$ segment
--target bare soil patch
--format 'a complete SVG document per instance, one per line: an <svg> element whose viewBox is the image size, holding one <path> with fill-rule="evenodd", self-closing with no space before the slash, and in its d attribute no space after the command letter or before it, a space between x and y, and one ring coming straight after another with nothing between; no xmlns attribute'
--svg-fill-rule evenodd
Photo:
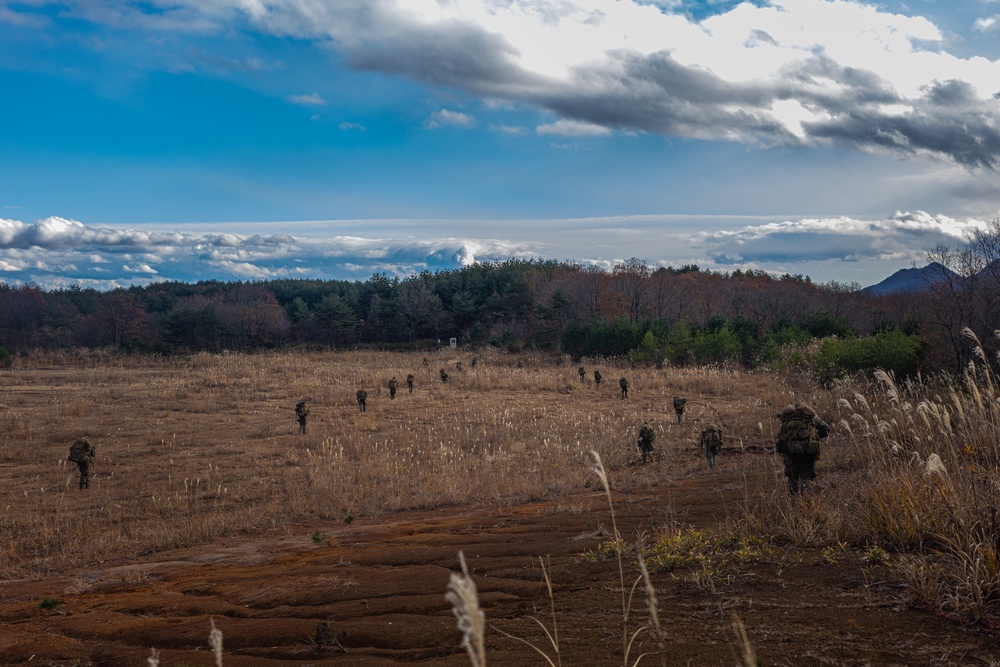
<svg viewBox="0 0 1000 667"><path fill-rule="evenodd" d="M599 542L609 514L602 493L574 497L575 511L560 510L551 502L522 505L504 511L451 508L400 513L373 523L307 523L267 535L163 553L125 566L87 568L42 581L5 583L2 588L0 660L3 664L139 665L158 647L162 665L212 665L207 639L211 621L224 633L226 665L342 664L347 665L469 665L443 592L463 550L490 624L546 647L533 616L547 623L551 613L537 558L546 557L555 587L555 609L564 664L609 665L621 664L621 613L615 564L588 561L580 555ZM734 665L740 649L733 629L734 614L743 621L758 657L767 665L993 665L1000 659L998 638L986 630L964 627L906 605L894 587L867 579L856 553L828 563L819 549L788 549L776 560L727 573L710 588L697 585L681 571L654 575L661 620L669 635L665 664ZM648 495L620 495L615 501L619 526L628 535L661 525L668 505L675 519L694 527L718 526L724 501L740 493L741 479L724 472L660 485ZM530 648L490 631L487 652L492 665L544 664ZM316 645L317 625L328 622L340 645ZM38 608L42 596L55 596L63 603L53 611ZM313 544L309 535L321 531L325 543ZM640 603L635 613L639 622L647 620Z"/></svg>

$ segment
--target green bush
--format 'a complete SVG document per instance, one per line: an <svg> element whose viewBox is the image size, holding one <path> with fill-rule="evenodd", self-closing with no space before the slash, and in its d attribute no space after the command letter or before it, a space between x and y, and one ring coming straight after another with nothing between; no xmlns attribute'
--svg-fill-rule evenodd
<svg viewBox="0 0 1000 667"><path fill-rule="evenodd" d="M922 345L917 335L908 335L897 329L862 338L828 338L824 340L813 362L814 371L823 385L856 372L868 372L878 369L893 373L898 377L907 377L916 373Z"/></svg>

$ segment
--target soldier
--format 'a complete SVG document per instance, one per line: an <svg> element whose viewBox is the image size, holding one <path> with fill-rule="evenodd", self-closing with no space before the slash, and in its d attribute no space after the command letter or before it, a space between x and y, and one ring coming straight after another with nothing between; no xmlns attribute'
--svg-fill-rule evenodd
<svg viewBox="0 0 1000 667"><path fill-rule="evenodd" d="M714 424L710 423L702 432L700 438L700 443L704 450L710 468L714 469L716 465L716 456L722 447L722 432L720 428Z"/></svg>
<svg viewBox="0 0 1000 667"><path fill-rule="evenodd" d="M411 373L406 376L406 383L408 388L408 392L411 393L413 392L414 379L414 375Z"/></svg>
<svg viewBox="0 0 1000 667"><path fill-rule="evenodd" d="M679 425L682 421L683 414L685 410L686 399L681 397L673 396L673 405L677 419Z"/></svg>
<svg viewBox="0 0 1000 667"><path fill-rule="evenodd" d="M422 362L425 367L429 366L429 361L425 356L422 360Z"/></svg>
<svg viewBox="0 0 1000 667"><path fill-rule="evenodd" d="M439 372L442 383L446 383L448 380L448 374L442 367Z"/></svg>
<svg viewBox="0 0 1000 667"><path fill-rule="evenodd" d="M478 359L475 357L473 357L470 363L472 369L476 368L478 363Z"/></svg>
<svg viewBox="0 0 1000 667"><path fill-rule="evenodd" d="M585 383L585 369L582 365L580 368L579 366L578 372L580 379L581 383Z"/></svg>
<svg viewBox="0 0 1000 667"><path fill-rule="evenodd" d="M79 489L89 488L89 481L90 467L96 454L96 450L87 437L82 437L73 442L70 448L70 452L68 456L68 460L76 464L80 473Z"/></svg>
<svg viewBox="0 0 1000 667"><path fill-rule="evenodd" d="M398 387L398 383L394 375L389 382L388 385L391 400L394 400Z"/></svg>
<svg viewBox="0 0 1000 667"><path fill-rule="evenodd" d="M307 406L307 399L303 399L295 405L295 412L299 426L300 433L305 434L307 427L307 419L309 414L309 410Z"/></svg>
<svg viewBox="0 0 1000 667"><path fill-rule="evenodd" d="M520 369L521 369L525 366L524 365L522 360L518 360L517 364L517 368Z"/></svg>
<svg viewBox="0 0 1000 667"><path fill-rule="evenodd" d="M628 380L623 376L619 381L621 392L621 400L627 400L629 384Z"/></svg>
<svg viewBox="0 0 1000 667"><path fill-rule="evenodd" d="M656 436L654 431L645 420L639 432L638 441L638 445L642 458L642 464L646 463L647 455L651 462L654 448L653 444Z"/></svg>
<svg viewBox="0 0 1000 667"><path fill-rule="evenodd" d="M460 362L456 362L455 367L458 372L462 372L463 370L463 366L462 362L458 361Z"/></svg>
<svg viewBox="0 0 1000 667"><path fill-rule="evenodd" d="M366 408L367 392L363 389L357 389L356 396L359 407L359 411L362 413L366 412Z"/></svg>
<svg viewBox="0 0 1000 667"><path fill-rule="evenodd" d="M599 370L595 370L594 373L594 381L596 386L599 387L601 383L602 377L601 373Z"/></svg>
<svg viewBox="0 0 1000 667"><path fill-rule="evenodd" d="M804 490L806 482L816 478L815 463L820 455L819 440L825 438L829 432L829 426L806 404L787 405L777 416L781 423L775 451L782 455L790 492L794 494Z"/></svg>

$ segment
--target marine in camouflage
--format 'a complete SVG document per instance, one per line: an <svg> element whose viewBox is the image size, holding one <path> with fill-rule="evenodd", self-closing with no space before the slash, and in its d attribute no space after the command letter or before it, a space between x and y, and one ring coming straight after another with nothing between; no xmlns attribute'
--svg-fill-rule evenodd
<svg viewBox="0 0 1000 667"><path fill-rule="evenodd" d="M828 435L829 427L815 412L809 405L799 404L786 406L777 416L781 424L775 450L783 457L784 470L791 493L795 494L803 491L807 483L816 478L815 464L820 455L819 441Z"/></svg>

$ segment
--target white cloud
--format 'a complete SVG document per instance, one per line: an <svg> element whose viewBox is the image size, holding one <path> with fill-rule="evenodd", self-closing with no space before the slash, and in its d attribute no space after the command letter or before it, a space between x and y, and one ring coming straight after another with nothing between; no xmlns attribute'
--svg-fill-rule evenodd
<svg viewBox="0 0 1000 667"><path fill-rule="evenodd" d="M313 93L298 95L293 95L288 97L288 101L295 104L309 106L324 106L328 103L317 93L313 92Z"/></svg>
<svg viewBox="0 0 1000 667"><path fill-rule="evenodd" d="M562 119L552 123L540 125L536 128L536 133L541 136L546 135L569 136L606 136L612 132L606 127L590 123L579 121Z"/></svg>
<svg viewBox="0 0 1000 667"><path fill-rule="evenodd" d="M958 219L942 215L932 215L923 211L897 212L885 219L867 220L848 217L826 218L810 218L747 226L741 229L717 232L706 232L696 235L696 245L702 247L708 256L721 265L760 264L774 263L791 264L828 260L851 262L866 260L918 261L925 259L927 251L940 243L955 247L969 240L975 231L987 229L986 222L975 219Z"/></svg>
<svg viewBox="0 0 1000 667"><path fill-rule="evenodd" d="M973 25L974 29L981 32L986 32L994 30L1000 27L1000 15L993 15L995 16L980 18L976 20Z"/></svg>
<svg viewBox="0 0 1000 667"><path fill-rule="evenodd" d="M343 131L366 131L367 128L362 124L354 122L345 122L340 123L338 127Z"/></svg>
<svg viewBox="0 0 1000 667"><path fill-rule="evenodd" d="M435 129L446 126L451 126L463 128L470 128L475 126L475 119L470 115L460 112L456 112L445 109L441 109L432 113L423 123L424 127L428 129Z"/></svg>

